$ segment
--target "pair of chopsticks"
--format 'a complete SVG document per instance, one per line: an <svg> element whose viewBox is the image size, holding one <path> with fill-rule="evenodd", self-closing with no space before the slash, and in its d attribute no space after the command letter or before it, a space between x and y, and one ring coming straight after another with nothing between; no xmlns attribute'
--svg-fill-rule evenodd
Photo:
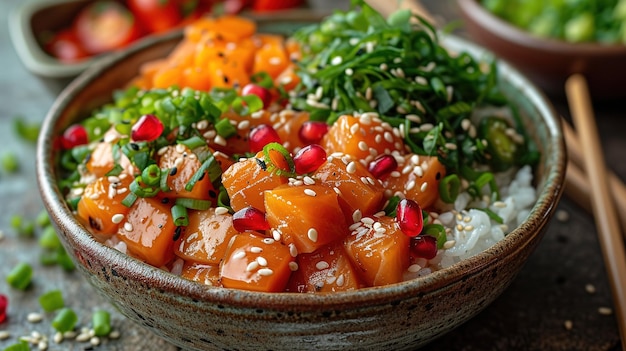
<svg viewBox="0 0 626 351"><path fill-rule="evenodd" d="M565 85L566 93L574 123L578 132L578 141L576 135L565 121L564 132L571 161L568 166L567 173L568 183L578 176L577 182L583 182L574 186L583 192L588 190L588 196L591 200L591 207L594 215L599 238L605 264L611 285L613 299L616 307L616 315L622 342L622 348L626 350L626 254L613 199L619 209L623 212L624 200L624 186L615 175L610 175L607 171L599 139L586 79L581 74L575 74L568 78ZM624 215L621 215L622 229L626 230ZM586 180L578 167L584 169L587 176Z"/></svg>

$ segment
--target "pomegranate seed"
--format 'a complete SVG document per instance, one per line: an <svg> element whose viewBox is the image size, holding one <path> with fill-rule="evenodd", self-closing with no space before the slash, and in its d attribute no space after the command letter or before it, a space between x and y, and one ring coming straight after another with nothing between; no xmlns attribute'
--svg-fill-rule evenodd
<svg viewBox="0 0 626 351"><path fill-rule="evenodd" d="M264 146L272 142L282 143L278 134L273 127L269 125L263 124L252 129L249 134L249 144L251 152L255 153L262 150Z"/></svg>
<svg viewBox="0 0 626 351"><path fill-rule="evenodd" d="M423 216L421 208L417 202L409 199L401 199L397 206L396 213L396 220L402 232L411 237L416 237L421 233L423 226Z"/></svg>
<svg viewBox="0 0 626 351"><path fill-rule="evenodd" d="M270 229L269 225L265 218L265 213L261 211L256 208L249 206L238 211L234 213L232 218L233 222L233 226L236 230L240 232L249 231L261 231Z"/></svg>
<svg viewBox="0 0 626 351"><path fill-rule="evenodd" d="M304 174L312 172L318 169L327 159L326 152L322 146L315 144L311 144L299 150L296 154L293 159L295 168L297 174Z"/></svg>
<svg viewBox="0 0 626 351"><path fill-rule="evenodd" d="M74 124L65 130L61 139L61 146L65 149L70 149L80 145L88 144L88 136L85 127L79 124Z"/></svg>
<svg viewBox="0 0 626 351"><path fill-rule="evenodd" d="M157 139L162 133L164 129L162 122L155 116L151 114L147 114L142 116L133 126L131 132L131 138L135 141L153 141Z"/></svg>
<svg viewBox="0 0 626 351"><path fill-rule="evenodd" d="M249 83L243 87L242 91L242 95L244 96L253 94L258 96L262 100L264 108L268 108L271 104L272 98L271 92L267 89L253 83Z"/></svg>
<svg viewBox="0 0 626 351"><path fill-rule="evenodd" d="M6 319L6 312L8 304L8 298L4 295L0 294L0 323L3 323Z"/></svg>
<svg viewBox="0 0 626 351"><path fill-rule="evenodd" d="M398 165L396 160L393 156L389 155L381 155L369 164L368 170L375 178L379 179L383 179L387 177L390 173L396 169Z"/></svg>
<svg viewBox="0 0 626 351"><path fill-rule="evenodd" d="M319 121L308 121L303 123L299 130L299 137L301 141L308 145L311 144L316 144L320 142L329 129L329 125L327 123Z"/></svg>
<svg viewBox="0 0 626 351"><path fill-rule="evenodd" d="M435 257L437 253L437 245L436 240L433 236L427 235L421 235L416 237L411 240L411 252L418 257L424 258L429 260Z"/></svg>

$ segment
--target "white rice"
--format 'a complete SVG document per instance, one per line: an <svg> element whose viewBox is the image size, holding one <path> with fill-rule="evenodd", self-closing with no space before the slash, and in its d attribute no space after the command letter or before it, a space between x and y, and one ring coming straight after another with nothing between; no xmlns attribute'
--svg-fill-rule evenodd
<svg viewBox="0 0 626 351"><path fill-rule="evenodd" d="M532 171L530 166L524 166L515 174L513 179L508 185L503 184L506 178L510 178L505 174L496 179L499 184L502 204L498 203L487 204L483 200L476 202L471 202L470 194L460 193L454 205L454 209L440 214L438 219L448 230L447 240L455 242L450 249L442 249L434 259L430 260L429 265L435 269L445 268L485 250L504 238L506 234L521 224L527 217L537 198L536 191L532 184ZM494 221L483 211L475 209L466 209L473 207L487 207L503 219L503 224Z"/></svg>

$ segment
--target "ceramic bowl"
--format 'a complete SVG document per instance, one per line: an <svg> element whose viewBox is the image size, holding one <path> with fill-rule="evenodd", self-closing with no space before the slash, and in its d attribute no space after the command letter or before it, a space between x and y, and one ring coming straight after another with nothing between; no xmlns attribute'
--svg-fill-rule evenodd
<svg viewBox="0 0 626 351"><path fill-rule="evenodd" d="M626 91L623 87L623 83L626 79L626 72L623 68L626 63L626 45L593 43L571 43L559 40L539 38L528 33L499 18L488 11L475 0L459 0L458 3L465 22L465 28L473 40L492 51L500 57L508 61L549 94L559 96L564 96L564 83L569 76L575 73L581 73L586 76L592 96L600 98L614 98L626 96Z"/></svg>
<svg viewBox="0 0 626 351"><path fill-rule="evenodd" d="M85 116L94 108L109 100L112 90L121 87L136 74L140 63L164 56L180 38L175 37L136 47L129 51L96 64L70 84L60 95L49 111L42 126L37 151L37 178L43 200L64 245L77 264L78 269L91 284L127 317L183 349L198 350L228 349L247 350L277 350L332 349L357 350L414 349L452 330L485 308L507 288L539 242L561 196L566 159L559 121L549 103L531 83L507 65L501 65L501 86L520 107L524 123L541 150L542 157L535 173L539 197L526 221L503 240L484 252L451 267L418 279L392 285L333 294L264 293L211 287L190 281L143 263L96 241L76 219L64 201L58 186L54 160L58 157L52 142L67 126ZM485 52L460 39L448 37L444 42L454 51L466 50L480 57Z"/></svg>

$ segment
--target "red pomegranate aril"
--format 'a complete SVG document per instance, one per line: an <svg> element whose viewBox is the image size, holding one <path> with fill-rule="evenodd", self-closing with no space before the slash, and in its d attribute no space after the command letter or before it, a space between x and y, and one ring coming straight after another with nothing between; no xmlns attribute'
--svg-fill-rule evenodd
<svg viewBox="0 0 626 351"><path fill-rule="evenodd" d="M252 129L249 134L249 143L250 151L254 153L262 150L264 146L270 143L275 142L282 144L282 142L278 134L274 128L269 125L263 124Z"/></svg>
<svg viewBox="0 0 626 351"><path fill-rule="evenodd" d="M416 257L424 258L429 260L434 258L437 253L437 245L436 240L433 236L427 235L421 235L416 237L411 240L411 251Z"/></svg>
<svg viewBox="0 0 626 351"><path fill-rule="evenodd" d="M149 114L141 116L139 120L134 124L131 130L131 138L135 141L153 141L157 139L162 133L164 129L162 122L155 115Z"/></svg>
<svg viewBox="0 0 626 351"><path fill-rule="evenodd" d="M407 235L407 236L414 237L418 236L421 232L423 228L423 217L422 210L418 203L409 199L402 199L398 204L396 210L396 221L401 231Z"/></svg>
<svg viewBox="0 0 626 351"><path fill-rule="evenodd" d="M385 178L398 167L397 161L393 156L389 155L381 155L369 164L368 169L373 176L378 179L383 179Z"/></svg>
<svg viewBox="0 0 626 351"><path fill-rule="evenodd" d="M8 305L8 299L5 295L1 294L0 295L0 323L3 323L6 319L6 313Z"/></svg>
<svg viewBox="0 0 626 351"><path fill-rule="evenodd" d="M268 108L270 105L272 100L272 96L271 92L267 89L258 85L251 83L249 83L242 88L242 96L251 95L251 94L256 95L262 100L264 108Z"/></svg>
<svg viewBox="0 0 626 351"><path fill-rule="evenodd" d="M315 144L311 144L299 150L293 158L295 169L297 174L305 174L313 172L319 168L327 159L326 151L319 145Z"/></svg>
<svg viewBox="0 0 626 351"><path fill-rule="evenodd" d="M83 145L88 143L88 135L85 127L79 124L74 124L67 128L63 134L61 140L61 144L62 148L66 149L70 149L78 146Z"/></svg>
<svg viewBox="0 0 626 351"><path fill-rule="evenodd" d="M262 231L270 229L270 227L265 217L265 213L258 209L253 207L249 206L238 211L234 213L232 218L233 222L233 226L236 230L240 232L251 231Z"/></svg>
<svg viewBox="0 0 626 351"><path fill-rule="evenodd" d="M320 142L324 136L328 131L330 127L327 123L319 121L308 121L303 123L299 130L299 136L300 140L306 144L316 144Z"/></svg>

